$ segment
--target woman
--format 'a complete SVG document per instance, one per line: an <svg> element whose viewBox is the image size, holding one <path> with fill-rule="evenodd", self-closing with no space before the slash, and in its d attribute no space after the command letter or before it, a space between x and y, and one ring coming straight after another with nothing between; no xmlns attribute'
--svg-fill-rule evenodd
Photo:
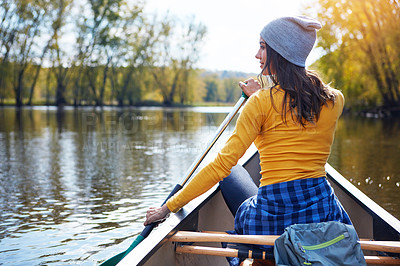
<svg viewBox="0 0 400 266"><path fill-rule="evenodd" d="M260 47L256 55L262 70L257 81L250 78L240 85L243 91L250 96L239 117L234 132L213 162L204 167L184 188L160 208L150 208L147 213L145 225L164 218L170 211L175 212L191 200L203 193L222 180L221 185L222 192L230 209L235 216L235 231L239 234L282 234L285 227L297 223L308 223L330 221L338 221L350 224L350 219L338 201L326 179L324 166L329 156L337 121L343 110L344 100L342 93L325 85L317 75L305 69L305 62L316 40L316 31L322 27L320 23L307 16L277 18L265 26L260 34ZM259 188L254 184L246 170L240 166L234 166L254 140L260 155L261 176ZM262 75L269 75L274 86L264 89Z"/></svg>

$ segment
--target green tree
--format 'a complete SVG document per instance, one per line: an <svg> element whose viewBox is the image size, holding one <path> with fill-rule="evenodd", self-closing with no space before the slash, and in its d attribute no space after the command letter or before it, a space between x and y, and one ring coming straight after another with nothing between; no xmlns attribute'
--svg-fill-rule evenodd
<svg viewBox="0 0 400 266"><path fill-rule="evenodd" d="M216 79L214 78L212 78L205 81L206 95L204 98L204 101L209 102L213 102L217 101L218 95L218 83Z"/></svg>
<svg viewBox="0 0 400 266"><path fill-rule="evenodd" d="M231 103L236 101L240 94L240 89L238 85L239 81L239 79L235 78L227 78L223 80L223 87L225 91L225 96L223 101L226 102Z"/></svg>
<svg viewBox="0 0 400 266"><path fill-rule="evenodd" d="M22 106L27 82L27 79L25 75L31 62L31 59L35 50L34 47L35 40L40 33L41 28L40 27L46 12L45 11L46 1L39 1L34 3L29 1L9 1L7 8L7 12L11 12L9 16L10 21L7 21L5 27L7 31L3 33L6 35L6 41L2 43L6 48L5 54L3 58L4 65L12 66L12 84L16 105ZM8 61L12 61L14 64L7 64Z"/></svg>
<svg viewBox="0 0 400 266"><path fill-rule="evenodd" d="M192 18L186 28L179 37L181 41L178 47L179 47L180 51L178 53L182 55L180 62L181 73L180 82L177 87L177 92L180 105L190 101L192 93L194 88L191 86L192 82L191 81L196 74L194 70L194 66L199 59L200 55L200 50L202 46L203 42L202 41L206 34L207 30L205 26L202 23L196 24L194 18Z"/></svg>
<svg viewBox="0 0 400 266"><path fill-rule="evenodd" d="M108 76L108 71L115 54L115 48L119 46L121 39L118 35L118 32L122 17L121 7L128 8L124 1L120 0L102 1L89 0L91 14L87 18L86 25L89 33L90 39L87 51L88 51L87 65L85 74L86 74L89 82L89 86L96 104L96 105L103 106L106 83Z"/></svg>
<svg viewBox="0 0 400 266"><path fill-rule="evenodd" d="M29 96L28 104L31 104L35 86L38 79L41 66L48 49L59 27L60 12L63 12L62 0L52 0L22 1L4 0L0 6L1 21L0 28L0 51L2 51L0 69L0 92L2 99L8 86L12 88L15 100L17 106L21 106L25 96Z"/></svg>
<svg viewBox="0 0 400 266"><path fill-rule="evenodd" d="M206 33L206 27L200 23L196 24L193 18L186 26L183 22L179 27L172 21L166 18L162 24L162 30L159 30L160 34L158 50L155 55L153 64L156 66L152 68L152 74L157 85L160 90L165 105L170 105L174 103L177 93L181 104L187 99L189 78L195 64L199 58L199 50L202 44L202 40Z"/></svg>
<svg viewBox="0 0 400 266"><path fill-rule="evenodd" d="M59 33L60 28L63 24L64 19L63 18L67 7L71 4L71 0L52 0L49 5L46 6L47 14L44 24L46 25L50 25L50 30L48 33L50 36L46 44L42 50L41 56L38 59L39 62L37 63L34 76L29 90L29 99L27 104L31 106L35 87L46 55L51 46L54 44Z"/></svg>
<svg viewBox="0 0 400 266"><path fill-rule="evenodd" d="M122 44L117 49L121 50L112 62L110 79L111 81L112 93L115 97L119 106L124 105L124 101L127 100L131 106L132 105L141 100L141 91L145 81L144 76L145 76L144 72L149 62L153 57L153 46L157 43L156 22L150 23L142 16L133 27L130 23L125 24L122 31L125 33Z"/></svg>
<svg viewBox="0 0 400 266"><path fill-rule="evenodd" d="M0 25L0 51L1 55L0 68L0 95L1 103L3 103L5 98L11 93L8 89L12 83L11 77L12 75L10 59L11 49L15 41L15 38L17 34L16 23L15 21L18 21L17 14L17 6L13 4L13 1L9 0L10 1L5 0L1 2L0 9L1 20Z"/></svg>

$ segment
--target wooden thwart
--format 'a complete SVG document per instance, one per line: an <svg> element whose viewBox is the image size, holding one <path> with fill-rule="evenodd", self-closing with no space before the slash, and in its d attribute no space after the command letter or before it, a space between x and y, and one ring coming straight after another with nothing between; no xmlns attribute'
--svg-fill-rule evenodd
<svg viewBox="0 0 400 266"><path fill-rule="evenodd" d="M218 242L241 243L245 244L266 245L274 245L274 241L280 236L272 235L231 235L224 232L197 232L183 231L179 231L169 239L169 241L178 242ZM369 241L361 240L359 242L363 250L370 250L387 252L394 253L400 253L400 241Z"/></svg>
<svg viewBox="0 0 400 266"><path fill-rule="evenodd" d="M370 241L360 240L359 242L363 250L370 250L387 252L392 253L400 253L400 241Z"/></svg>
<svg viewBox="0 0 400 266"><path fill-rule="evenodd" d="M203 247L205 246L176 246L176 252L179 253L192 254L205 255L222 256L229 257L238 257L239 252L237 249L227 248ZM374 256L365 256L366 264L385 265L400 265L400 259L390 257ZM252 254L249 254L248 258L252 258Z"/></svg>
<svg viewBox="0 0 400 266"><path fill-rule="evenodd" d="M178 242L218 242L241 243L245 244L266 245L274 245L274 241L280 236L270 235L266 235L262 236L258 235L233 235L223 232L198 232L182 231L178 231L175 235L170 238L169 241Z"/></svg>

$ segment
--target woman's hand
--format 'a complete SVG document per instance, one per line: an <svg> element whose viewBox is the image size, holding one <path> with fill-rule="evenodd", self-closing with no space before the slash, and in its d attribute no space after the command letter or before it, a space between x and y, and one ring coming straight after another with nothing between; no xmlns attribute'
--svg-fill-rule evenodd
<svg viewBox="0 0 400 266"><path fill-rule="evenodd" d="M147 212L146 215L146 220L144 223L145 226L152 223L161 221L167 218L167 217L170 212L165 203L162 207L150 207Z"/></svg>
<svg viewBox="0 0 400 266"><path fill-rule="evenodd" d="M242 82L239 83L239 85L245 94L249 97L258 90L261 89L261 86L259 82L258 81L251 78L249 79L247 79L244 83Z"/></svg>

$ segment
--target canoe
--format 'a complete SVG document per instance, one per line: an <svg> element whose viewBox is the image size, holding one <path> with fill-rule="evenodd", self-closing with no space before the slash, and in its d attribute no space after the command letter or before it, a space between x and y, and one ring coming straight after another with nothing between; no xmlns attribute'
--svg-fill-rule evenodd
<svg viewBox="0 0 400 266"><path fill-rule="evenodd" d="M178 231L211 231L222 232L234 229L234 220L224 200L217 184L211 190L193 200L178 212L159 225L156 229L127 255L118 265L153 265L157 266L164 265L228 265L224 256L181 254L176 252L176 243L168 240ZM348 213L361 240L392 241L400 241L400 221L373 201L327 163L326 170L328 179L341 203ZM260 178L259 154L253 144L239 162L250 174L257 183ZM372 259L376 255L382 256L383 252L364 251L364 255L369 255ZM209 246L220 247L220 243L209 243ZM390 253L391 257L400 255L397 253Z"/></svg>

